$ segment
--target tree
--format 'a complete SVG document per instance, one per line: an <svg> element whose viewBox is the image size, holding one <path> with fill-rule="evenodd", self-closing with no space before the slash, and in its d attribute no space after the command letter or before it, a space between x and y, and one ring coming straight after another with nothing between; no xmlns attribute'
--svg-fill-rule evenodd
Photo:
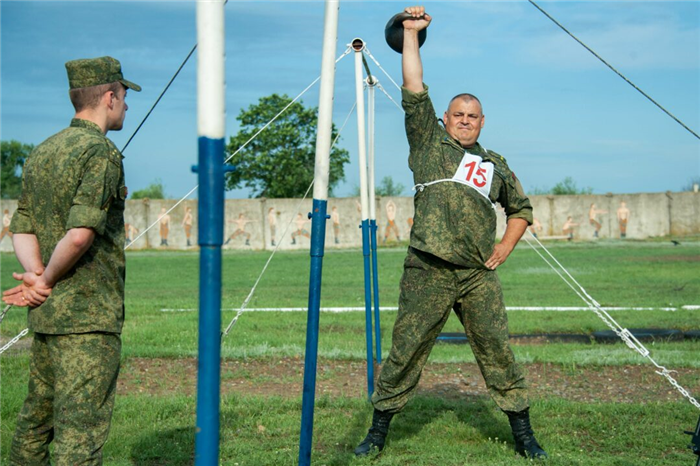
<svg viewBox="0 0 700 466"><path fill-rule="evenodd" d="M138 190L131 194L131 199L164 199L166 196L164 192L164 185L160 179L156 179L156 180L144 189Z"/></svg>
<svg viewBox="0 0 700 466"><path fill-rule="evenodd" d="M389 176L385 176L375 190L376 195L381 196L398 196L402 195L405 189L404 185L400 183L395 183L393 179Z"/></svg>
<svg viewBox="0 0 700 466"><path fill-rule="evenodd" d="M21 193L21 171L26 159L34 148L32 144L24 144L14 140L8 141L4 141L0 142L0 175L1 173L0 183L2 190L1 198L5 199L18 199Z"/></svg>
<svg viewBox="0 0 700 466"><path fill-rule="evenodd" d="M593 190L591 187L581 188L582 189L577 188L576 184L572 177L566 177L564 180L556 184L550 189L533 188L530 194L537 195L545 195L549 194L554 195L581 195L592 194Z"/></svg>
<svg viewBox="0 0 700 466"><path fill-rule="evenodd" d="M395 183L391 176L387 176L383 178L378 186L375 186L375 194L378 196L400 196L404 193L405 189L404 185L400 183ZM353 196L357 197L360 196L360 187L356 185L353 191Z"/></svg>
<svg viewBox="0 0 700 466"><path fill-rule="evenodd" d="M286 198L301 197L305 192L314 178L317 114L317 108L307 109L299 102L295 102L271 125L237 153L229 162L235 166L235 170L227 174L226 187L230 189L245 187L252 190L251 197ZM287 105L293 100L286 95L273 94L259 99L258 104L250 106L236 117L242 127L237 135L231 138L227 148L228 154L233 154ZM330 158L329 195L340 180L344 180L344 165L350 161L347 150L332 147ZM332 141L338 134L334 124L332 130Z"/></svg>

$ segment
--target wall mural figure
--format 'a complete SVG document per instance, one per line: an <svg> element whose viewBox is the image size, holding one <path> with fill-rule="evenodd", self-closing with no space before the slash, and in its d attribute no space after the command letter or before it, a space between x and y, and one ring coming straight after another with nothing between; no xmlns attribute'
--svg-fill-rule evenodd
<svg viewBox="0 0 700 466"><path fill-rule="evenodd" d="M183 226L186 238L186 243L187 247L191 247L191 233L193 221L193 216L191 207L185 207L185 211L181 225Z"/></svg>
<svg viewBox="0 0 700 466"><path fill-rule="evenodd" d="M619 225L620 233L620 238L625 240L626 234L627 226L631 211L627 207L625 201L621 201L619 207L616 212Z"/></svg>
<svg viewBox="0 0 700 466"><path fill-rule="evenodd" d="M538 238L538 234L543 230L543 227L541 223L537 218L533 218L533 224L529 226L529 229L532 234L535 238Z"/></svg>
<svg viewBox="0 0 700 466"><path fill-rule="evenodd" d="M595 229L593 237L598 238L599 236L599 232L602 226L601 222L597 221L597 214L607 214L609 211L597 209L595 204L593 203L590 207L588 215L589 215L589 223L594 226Z"/></svg>
<svg viewBox="0 0 700 466"><path fill-rule="evenodd" d="M233 233L226 241L224 244L228 244L231 240L236 238L242 235L245 237L245 245L250 247L250 240L251 234L244 229L248 223L253 223L254 221L249 219L245 217L244 213L240 213L237 219L232 221L237 224L237 229Z"/></svg>
<svg viewBox="0 0 700 466"><path fill-rule="evenodd" d="M296 222L297 230L293 232L291 236L292 240L291 244L297 244L295 239L299 236L303 236L310 239L310 234L304 227L305 223L310 223L310 220L304 218L302 214L298 213L296 218L294 222Z"/></svg>
<svg viewBox="0 0 700 466"><path fill-rule="evenodd" d="M567 234L567 239L568 241L572 241L574 237L574 227L579 225L578 223L574 222L571 216L568 216L566 221L562 227L562 231L566 236Z"/></svg>
<svg viewBox="0 0 700 466"><path fill-rule="evenodd" d="M166 214L167 210L164 206L160 212L160 240L161 238L160 246L168 246L168 239L171 223L171 218L169 214Z"/></svg>
<svg viewBox="0 0 700 466"><path fill-rule="evenodd" d="M276 246L276 236L277 216L281 214L276 211L274 207L270 207L268 210L268 220L270 231L271 246Z"/></svg>
<svg viewBox="0 0 700 466"><path fill-rule="evenodd" d="M11 221L11 217L8 209L5 209L3 213L2 225L3 225L2 231L0 234L0 241L6 236L7 236L12 239L13 234L11 233L9 229Z"/></svg>
<svg viewBox="0 0 700 466"><path fill-rule="evenodd" d="M339 239L340 225L340 217L336 206L332 207L331 217L333 229L334 237L334 241L336 245L340 243Z"/></svg>
<svg viewBox="0 0 700 466"><path fill-rule="evenodd" d="M134 239L134 236L139 233L139 229L134 226L133 224L129 223L125 223L125 241L126 245L128 245L132 243Z"/></svg>
<svg viewBox="0 0 700 466"><path fill-rule="evenodd" d="M385 207L387 218L387 223L383 241L385 244L391 233L393 233L397 242L401 240L399 230L395 223L396 213L396 206L393 201L389 200Z"/></svg>

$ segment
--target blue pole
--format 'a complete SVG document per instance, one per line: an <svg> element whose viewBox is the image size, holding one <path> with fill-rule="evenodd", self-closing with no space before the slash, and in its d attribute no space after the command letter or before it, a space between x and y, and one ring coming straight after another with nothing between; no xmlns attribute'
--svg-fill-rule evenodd
<svg viewBox="0 0 700 466"><path fill-rule="evenodd" d="M197 72L197 107L199 164L197 168L199 183L198 218L198 242L200 250L198 368L195 445L195 466L218 466L220 427L219 415L220 393L221 278L221 250L224 228L224 137L225 133L224 12L224 0L210 0L205 2L197 2L198 63Z"/></svg>
<svg viewBox="0 0 700 466"><path fill-rule="evenodd" d="M327 201L313 199L313 212L309 215L312 221L311 249L310 254L311 258L307 323L305 362L302 408L302 427L300 441L299 465L310 465L313 428L313 419L315 400L319 322L321 290L322 266L325 242Z"/></svg>
<svg viewBox="0 0 700 466"><path fill-rule="evenodd" d="M366 324L367 371L367 380L368 396L371 397L374 385L374 363L373 352L372 329L372 315L371 292L370 252L370 233L369 220L365 219L361 222L363 250L364 267L365 304Z"/></svg>
<svg viewBox="0 0 700 466"><path fill-rule="evenodd" d="M372 266L373 274L373 285L374 307L375 340L377 363L381 364L382 360L381 353L381 337L380 320L379 297L378 274L377 240L377 226L376 219L370 219L371 239Z"/></svg>
<svg viewBox="0 0 700 466"><path fill-rule="evenodd" d="M312 220L312 229L310 255L311 256L305 361L300 439L299 466L309 466L311 462L315 392L317 363L319 321L322 274L322 262L325 244L330 157L332 130L332 117L339 2L335 0L325 0L324 31L319 102L314 179L313 207L310 216Z"/></svg>
<svg viewBox="0 0 700 466"><path fill-rule="evenodd" d="M195 465L217 465L219 450L220 359L221 305L221 247L223 239L224 198L223 193L223 139L213 140L202 136L199 140L199 204L198 221L200 253L200 279L198 384L197 389L197 419L195 435Z"/></svg>

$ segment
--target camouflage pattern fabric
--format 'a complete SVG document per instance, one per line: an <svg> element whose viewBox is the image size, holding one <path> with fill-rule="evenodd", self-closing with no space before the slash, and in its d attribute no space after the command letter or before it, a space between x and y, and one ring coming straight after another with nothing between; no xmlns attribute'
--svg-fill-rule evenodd
<svg viewBox="0 0 700 466"><path fill-rule="evenodd" d="M35 332L50 334L98 332L121 333L124 316L125 257L123 247L125 241L124 212L126 194L122 157L119 151L94 122L74 118L69 127L41 143L27 159L23 171L22 193L11 224L11 232L33 234L38 238L43 263L47 264L59 240L72 228L92 228L97 233L92 246L78 261L74 267L56 283L50 296L42 305L28 311L29 328Z"/></svg>
<svg viewBox="0 0 700 466"><path fill-rule="evenodd" d="M132 82L124 79L119 61L108 56L89 59L81 59L69 61L65 65L68 76L70 89L86 88L115 82L119 82L126 87L139 92L142 87Z"/></svg>
<svg viewBox="0 0 700 466"><path fill-rule="evenodd" d="M454 264L485 269L484 263L492 254L495 242L496 224L496 215L491 203L469 186L453 182L443 182L426 187L424 191L416 193L414 201L415 207L414 224L411 230L410 246L432 254ZM436 117L434 108L428 94L428 89L426 85L423 92L415 93L402 88L402 104L405 111L405 127L410 148L409 167L413 171L415 184L421 184L453 177L466 150L447 133ZM495 152L487 151L478 144L466 151L479 157L494 164L495 172L489 196L492 203L498 202L504 209L508 218L522 218L532 225L532 207L515 175L511 172L504 158Z"/></svg>
<svg viewBox="0 0 700 466"><path fill-rule="evenodd" d="M436 340L453 308L463 324L471 346L491 397L503 411L521 411L529 406L527 390L524 377L514 360L508 341L508 328L505 307L499 279L495 271L457 266L430 254L409 247L400 286L399 310L393 330L391 351L383 364L372 400L375 408L381 411L396 413L402 410L419 382L421 373Z"/></svg>
<svg viewBox="0 0 700 466"><path fill-rule="evenodd" d="M49 465L49 442L54 442L53 464L57 466L102 465L102 449L108 435L115 396L120 359L121 343L120 336L115 334L95 333L68 335L48 335L36 333L32 344L29 387L29 394L18 417L17 426L10 451L10 464L14 466Z"/></svg>

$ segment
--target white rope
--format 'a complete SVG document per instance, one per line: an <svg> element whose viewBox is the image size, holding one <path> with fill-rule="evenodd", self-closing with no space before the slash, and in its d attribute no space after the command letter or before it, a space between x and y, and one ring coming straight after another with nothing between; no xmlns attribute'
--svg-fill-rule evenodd
<svg viewBox="0 0 700 466"><path fill-rule="evenodd" d="M2 354L3 353L18 341L28 333L29 330L30 329L26 328L23 330L16 336L0 349L0 354Z"/></svg>
<svg viewBox="0 0 700 466"><path fill-rule="evenodd" d="M12 304L8 304L0 314L0 323L1 323L7 313L12 306Z"/></svg>
<svg viewBox="0 0 700 466"><path fill-rule="evenodd" d="M395 86L401 92L401 88L381 65L371 53L367 47L365 45L364 51L374 62L382 71Z"/></svg>
<svg viewBox="0 0 700 466"><path fill-rule="evenodd" d="M246 309L255 292L258 285L266 271L272 259L279 248L295 218L292 217L286 227L282 235L280 240L276 245L251 290L238 311L221 336L222 339L227 336L232 328L237 322L239 318ZM354 103L343 124L339 130L336 137L331 144L331 148L336 144L339 139L342 132L350 118L356 107L356 103ZM299 211L303 202L307 197L310 190L314 183L314 181L312 181L298 205L296 211Z"/></svg>
<svg viewBox="0 0 700 466"><path fill-rule="evenodd" d="M545 257L544 257L532 243L528 237L524 238L528 244L564 281L615 334L619 336L626 344L630 348L636 351L642 356L648 359L657 369L656 373L666 378L671 385L677 390L692 404L700 410L700 403L670 375L672 371L660 365L651 357L648 349L627 329L620 326L600 305L573 277L566 269L539 240L528 228L528 233L556 264L564 273L566 277Z"/></svg>
<svg viewBox="0 0 700 466"><path fill-rule="evenodd" d="M282 115L288 108L298 100L320 80L321 76L319 76L313 81L275 116L261 128L249 139L232 154L224 160L224 165L228 162ZM156 225L159 223L162 218L166 216L185 200L198 189L199 185L196 185L183 197L174 205L163 214L154 222L150 225L124 248L126 250L140 238ZM343 58L351 52L351 47L348 47L336 60L336 64Z"/></svg>
<svg viewBox="0 0 700 466"><path fill-rule="evenodd" d="M287 225L280 239L272 252L250 292L242 304L236 315L221 336L222 339L227 336L231 329L245 310L249 302L252 298L257 287L268 267L272 259L279 248L282 242L285 238L290 226L294 222L293 216ZM312 181L298 205L296 210L299 211L309 192L315 181Z"/></svg>
<svg viewBox="0 0 700 466"><path fill-rule="evenodd" d="M385 95L390 101L394 103L401 112L404 113L404 111L403 109L388 93L381 85L382 84L378 83L376 85Z"/></svg>

